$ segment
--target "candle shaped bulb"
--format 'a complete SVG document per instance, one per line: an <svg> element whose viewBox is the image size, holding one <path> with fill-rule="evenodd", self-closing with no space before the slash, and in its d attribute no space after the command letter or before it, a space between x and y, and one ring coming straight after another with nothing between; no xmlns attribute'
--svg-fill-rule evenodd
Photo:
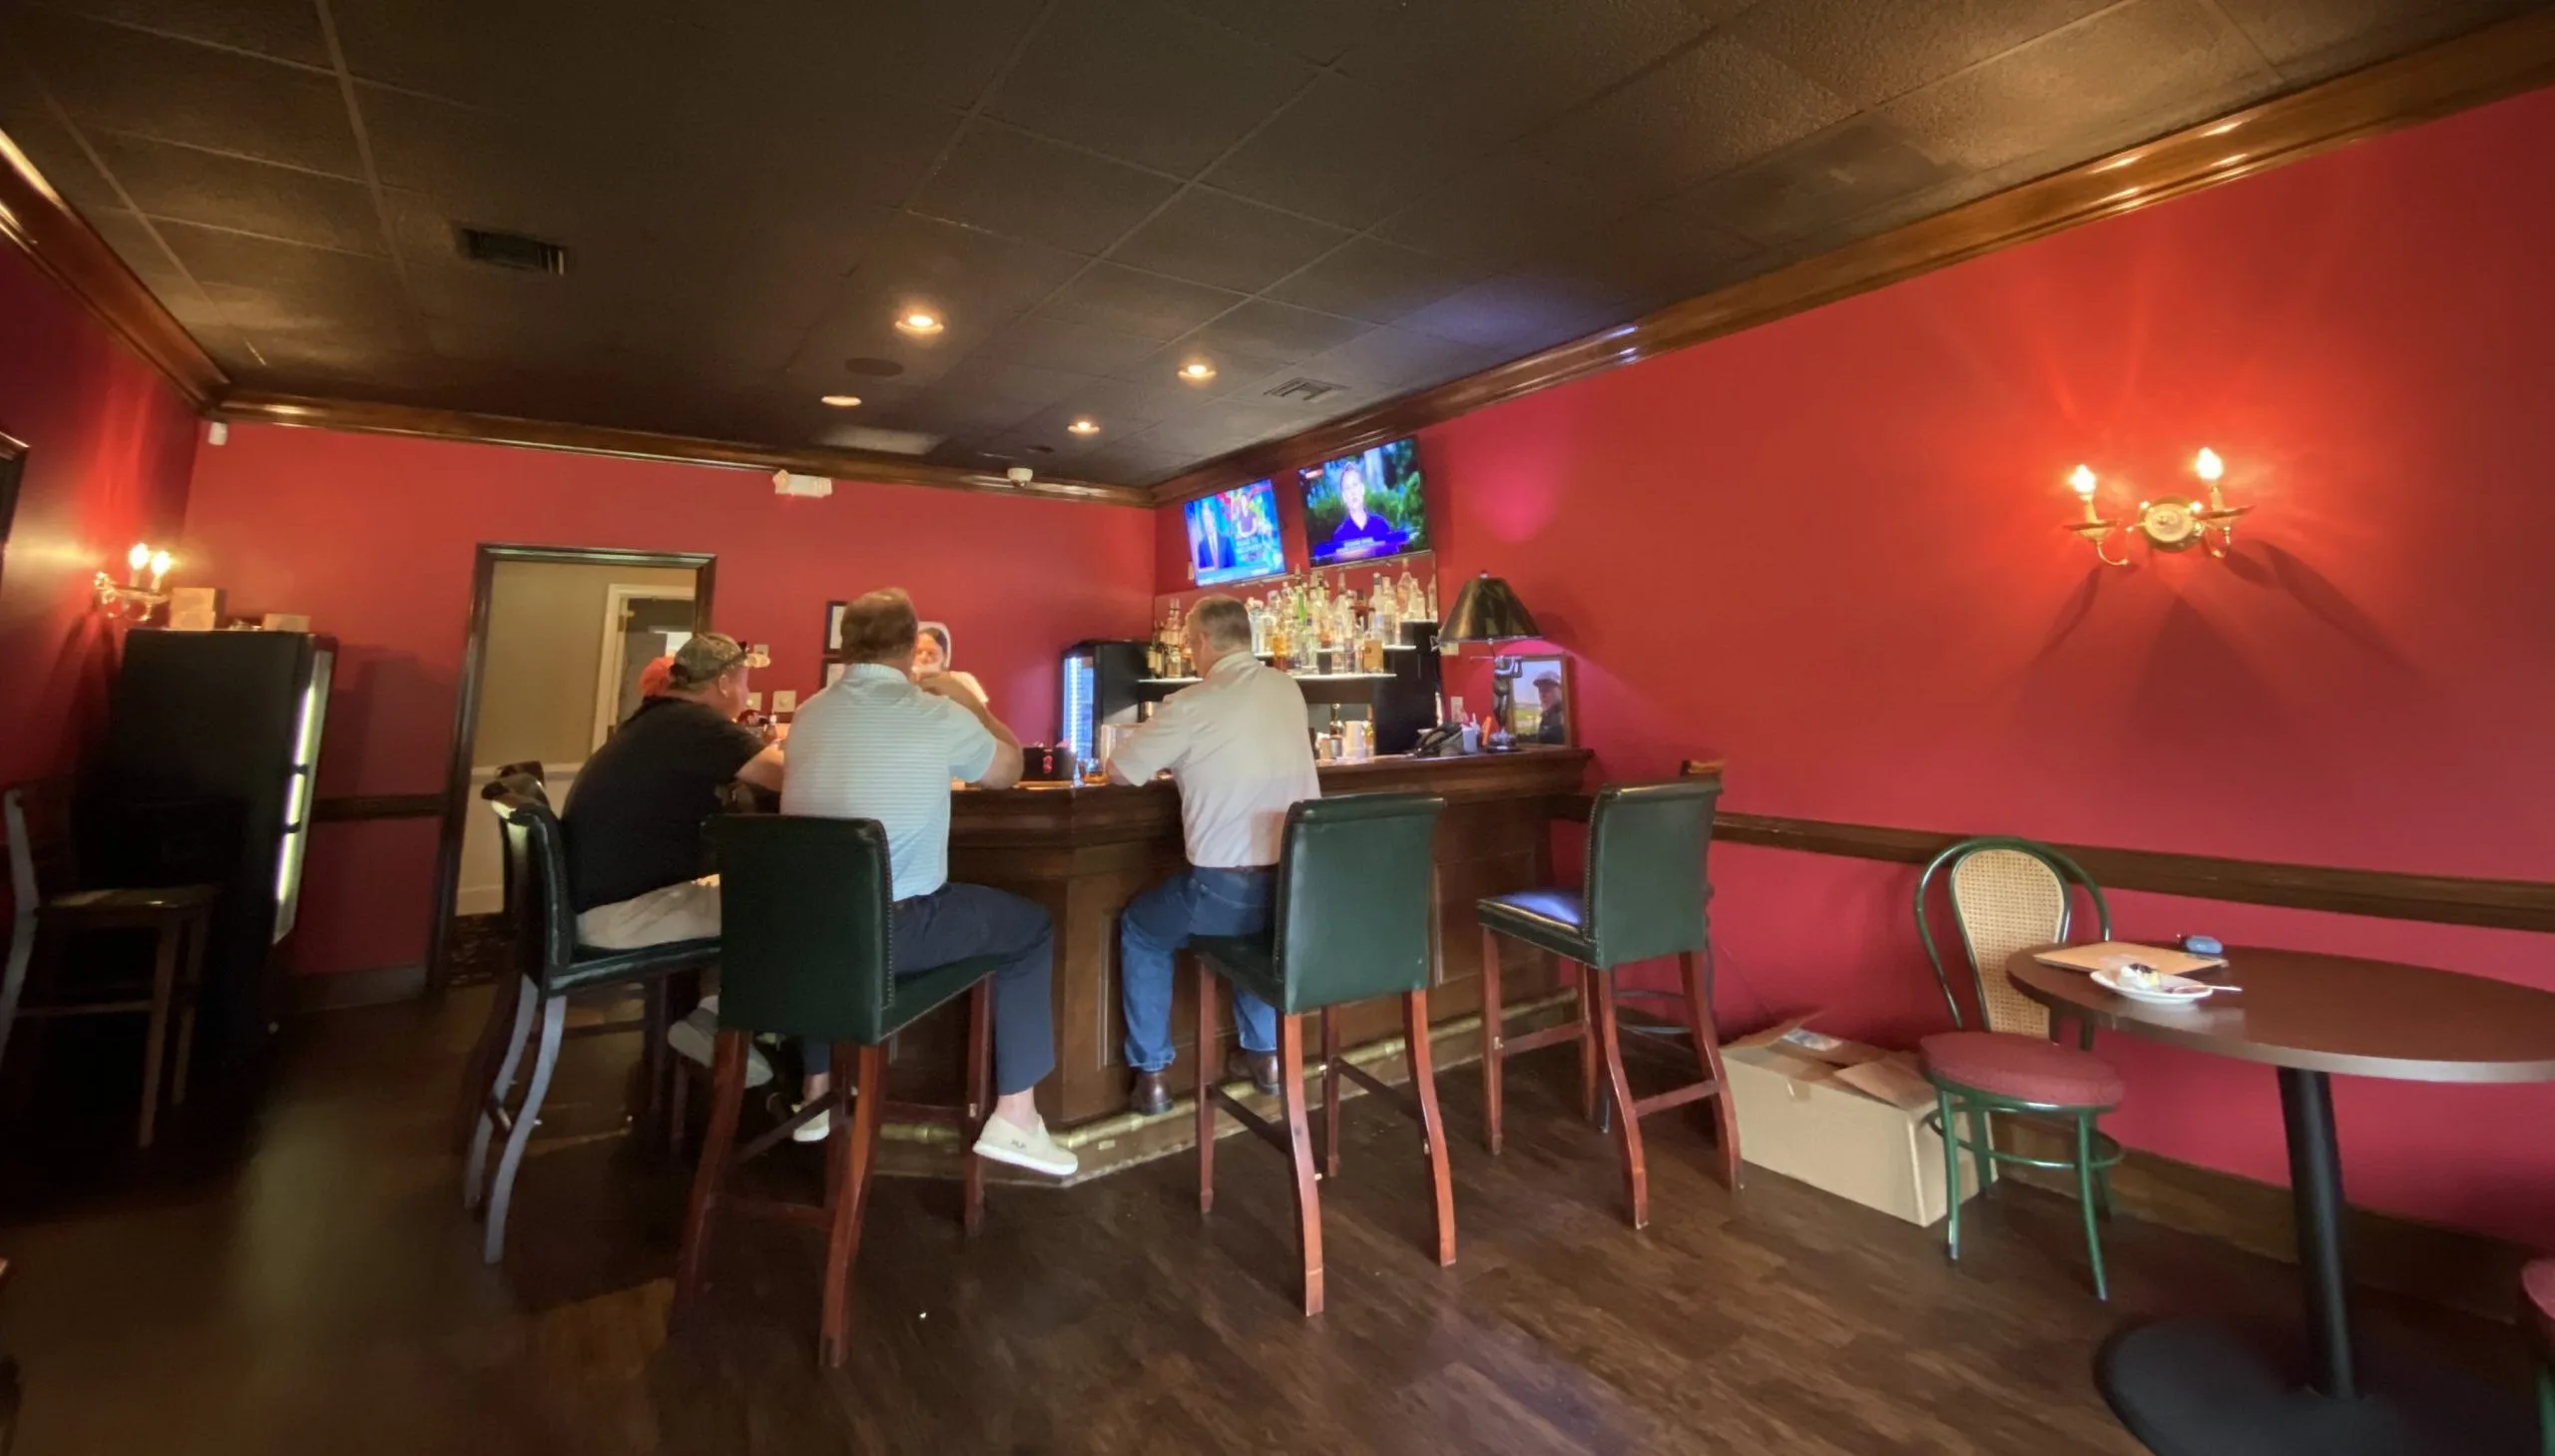
<svg viewBox="0 0 2555 1456"><path fill-rule="evenodd" d="M2196 474L2204 483L2209 493L2212 511L2224 509L2220 485L2225 469L2223 459L2212 449L2204 447L2196 455L2193 467Z"/></svg>
<svg viewBox="0 0 2555 1456"><path fill-rule="evenodd" d="M2099 520L2093 501L2099 480L2088 466L2081 464L2069 476L2069 485L2079 496L2084 505L2086 522L2093 523Z"/></svg>
<svg viewBox="0 0 2555 1456"><path fill-rule="evenodd" d="M128 553L129 581L138 583L141 575L152 559L152 550L146 543L136 543Z"/></svg>
<svg viewBox="0 0 2555 1456"><path fill-rule="evenodd" d="M167 550L161 550L152 555L149 563L152 575L152 588L156 591L161 587L162 581L174 565L174 558Z"/></svg>

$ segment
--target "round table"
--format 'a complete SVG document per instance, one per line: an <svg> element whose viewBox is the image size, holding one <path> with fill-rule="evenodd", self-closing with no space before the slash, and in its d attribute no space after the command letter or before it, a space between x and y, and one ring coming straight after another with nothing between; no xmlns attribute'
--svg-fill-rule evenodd
<svg viewBox="0 0 2555 1456"><path fill-rule="evenodd" d="M2041 964L2032 950L2014 954L2004 967L2014 987L2060 1016L2088 1020L2106 1029L2279 1069L2307 1323L2304 1370L2205 1320L2178 1317L2128 1330L2107 1344L2097 1368L2106 1398L2131 1431L2162 1456L2358 1456L2362 1453L2528 1453L2538 1448L2520 1400L2435 1362L2390 1360L2365 1369L2353 1335L2343 1233L2345 1210L2329 1091L2329 1075L2480 1084L2555 1081L2555 993L2437 969L2282 949L2229 948L2227 970L2202 976L2242 989L2182 1008L2137 1002L2102 989L2084 972Z"/></svg>

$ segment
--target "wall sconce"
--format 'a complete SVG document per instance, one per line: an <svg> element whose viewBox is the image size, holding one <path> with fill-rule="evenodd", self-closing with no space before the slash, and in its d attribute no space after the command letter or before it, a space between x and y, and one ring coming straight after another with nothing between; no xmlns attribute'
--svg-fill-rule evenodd
<svg viewBox="0 0 2555 1456"><path fill-rule="evenodd" d="M2202 545L2212 557L2223 558L2234 541L2234 521L2252 508L2248 506L2227 507L2221 489L2225 463L2215 451L2204 446L2193 459L2192 469L2205 488L2209 503L2190 498L2169 498L2141 502L2137 519L2127 522L2104 518L2093 502L2100 481L2087 465L2078 465L2068 479L2083 505L2085 520L2066 524L2065 528L2082 536L2105 564L2124 567L2133 564L2126 556L2114 557L2107 549L2108 538L2126 525L2144 535L2154 549L2175 553Z"/></svg>
<svg viewBox="0 0 2555 1456"><path fill-rule="evenodd" d="M157 550L144 543L136 543L127 554L128 582L118 585L106 571L97 571L94 581L96 605L100 611L117 618L137 622L147 621L153 612L169 600L162 584L176 561L166 549Z"/></svg>

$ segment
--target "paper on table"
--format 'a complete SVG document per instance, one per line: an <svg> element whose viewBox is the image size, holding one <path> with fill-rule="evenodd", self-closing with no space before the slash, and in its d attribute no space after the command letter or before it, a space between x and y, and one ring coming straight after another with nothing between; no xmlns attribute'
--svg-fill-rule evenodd
<svg viewBox="0 0 2555 1456"><path fill-rule="evenodd" d="M2108 941L2060 948L2036 953L2034 958L2044 964L2080 971L2118 970L2132 963L2143 964L2164 975L2180 975L2224 967L2229 963L2225 958L2200 956L2174 949L2133 943Z"/></svg>

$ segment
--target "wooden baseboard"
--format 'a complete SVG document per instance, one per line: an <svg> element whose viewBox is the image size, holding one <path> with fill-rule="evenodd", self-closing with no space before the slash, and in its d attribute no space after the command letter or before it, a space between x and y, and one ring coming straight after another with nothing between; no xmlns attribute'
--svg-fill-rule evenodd
<svg viewBox="0 0 2555 1456"><path fill-rule="evenodd" d="M2352 1207L2346 1230L2354 1280L2358 1284L2503 1321L2514 1318L2521 1266L2533 1255L2521 1246L2491 1236ZM2293 1201L2289 1189L2132 1149L2111 1177L2118 1213L2214 1238L2291 1263L2297 1259ZM2068 1157L2067 1138L2056 1130L2005 1119L1995 1134L1998 1147L2042 1159ZM2073 1199L2072 1174L2008 1165L2002 1174Z"/></svg>
<svg viewBox="0 0 2555 1456"><path fill-rule="evenodd" d="M403 964L350 972L290 977L288 984L289 1010L296 1015L335 1011L415 1000L424 993L425 980L423 964Z"/></svg>

